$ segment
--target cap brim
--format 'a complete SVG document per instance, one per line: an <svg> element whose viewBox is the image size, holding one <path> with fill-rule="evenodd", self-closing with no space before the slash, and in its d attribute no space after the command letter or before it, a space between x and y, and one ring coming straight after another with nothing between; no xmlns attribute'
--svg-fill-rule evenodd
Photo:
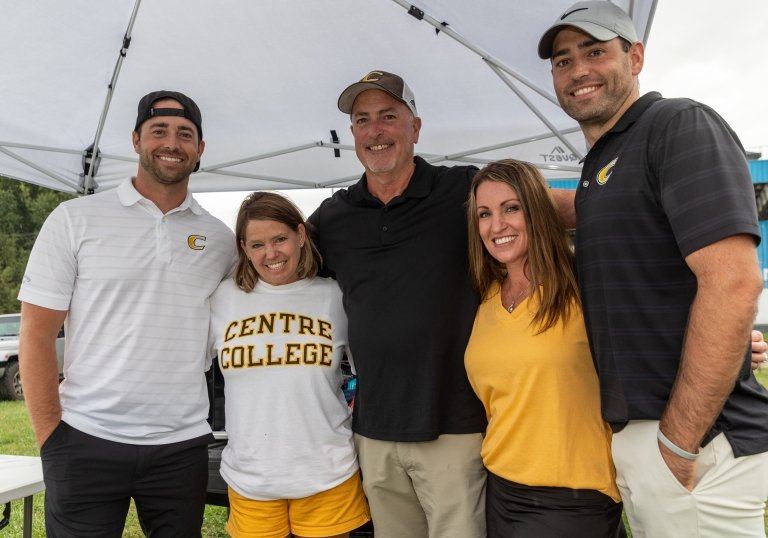
<svg viewBox="0 0 768 538"><path fill-rule="evenodd" d="M538 54L541 59L548 59L552 57L553 51L553 43L556 36L561 30L567 27L574 27L579 29L591 36L598 41L609 41L617 37L618 34L608 29L590 22L582 22L574 21L553 26L545 32L540 40L538 47Z"/></svg>
<svg viewBox="0 0 768 538"><path fill-rule="evenodd" d="M384 92L405 105L416 116L416 111L410 104L388 89L374 82L359 82L351 85L345 89L339 97L337 105L340 111L346 114L351 114L355 100L362 92L370 90L379 90Z"/></svg>
<svg viewBox="0 0 768 538"><path fill-rule="evenodd" d="M340 111L347 114L351 114L354 102L359 94L365 91L373 89L378 89L392 95L388 90L372 82L358 82L349 86L343 91L338 100L338 107Z"/></svg>

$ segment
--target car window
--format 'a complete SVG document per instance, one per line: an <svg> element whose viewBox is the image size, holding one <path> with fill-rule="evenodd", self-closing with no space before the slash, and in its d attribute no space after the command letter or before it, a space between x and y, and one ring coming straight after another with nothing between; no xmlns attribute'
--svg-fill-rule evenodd
<svg viewBox="0 0 768 538"><path fill-rule="evenodd" d="M0 337L17 336L19 335L20 317L10 317L6 318L0 318Z"/></svg>

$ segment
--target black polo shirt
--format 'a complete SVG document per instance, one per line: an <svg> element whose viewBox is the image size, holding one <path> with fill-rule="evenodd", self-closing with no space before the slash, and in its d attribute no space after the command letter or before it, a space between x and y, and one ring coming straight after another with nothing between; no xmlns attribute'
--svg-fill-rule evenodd
<svg viewBox="0 0 768 538"><path fill-rule="evenodd" d="M604 417L617 431L632 419L661 419L678 370L690 307L696 293L696 279L683 258L700 248L735 234L750 234L760 241L753 187L744 152L736 135L719 115L708 107L687 99L664 99L656 92L639 98L611 130L601 137L587 155L576 196L577 218L576 250L578 273L591 349L599 372ZM744 363L736 385L705 443L724 430L737 456L768 451L768 393L756 380L750 369L750 343L744 341Z"/></svg>
<svg viewBox="0 0 768 538"><path fill-rule="evenodd" d="M485 414L468 381L463 362L464 352L479 301L468 277L466 205L471 180L477 169L473 167L435 167L416 156L416 169L405 192L385 205L369 193L365 176L356 184L324 201L310 218L326 272L336 278L343 292L345 309L348 316L350 345L358 375L358 394L355 402L353 429L361 435L376 439L396 441L428 441L440 435L483 432L486 426Z"/></svg>

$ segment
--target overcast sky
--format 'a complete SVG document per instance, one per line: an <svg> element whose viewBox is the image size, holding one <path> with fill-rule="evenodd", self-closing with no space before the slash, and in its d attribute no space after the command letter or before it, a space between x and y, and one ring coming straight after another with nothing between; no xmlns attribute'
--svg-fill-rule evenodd
<svg viewBox="0 0 768 538"><path fill-rule="evenodd" d="M666 97L689 97L711 106L726 119L738 134L746 149L761 152L768 159L768 15L768 0L659 0L650 35L646 47L645 66L640 76L641 93L657 89ZM247 193L241 192L202 193L194 195L206 209L231 226L239 204ZM331 191L294 190L286 192L308 216Z"/></svg>
<svg viewBox="0 0 768 538"><path fill-rule="evenodd" d="M659 0L656 14L646 48L645 67L640 77L641 91L659 90L667 97L690 97L711 106L726 119L738 134L746 149L764 152L764 158L768 158L768 52L768 0L732 0L724 2L720 0Z"/></svg>

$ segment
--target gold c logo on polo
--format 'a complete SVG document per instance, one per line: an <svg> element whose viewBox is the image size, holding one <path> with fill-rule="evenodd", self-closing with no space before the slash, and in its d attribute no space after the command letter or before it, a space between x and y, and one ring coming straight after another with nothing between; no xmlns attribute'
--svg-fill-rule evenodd
<svg viewBox="0 0 768 538"><path fill-rule="evenodd" d="M598 172L596 176L596 180L599 185L604 185L609 179L618 160L618 157L616 157Z"/></svg>
<svg viewBox="0 0 768 538"><path fill-rule="evenodd" d="M362 78L360 82L376 82L380 80L380 79L383 75L383 73L378 71L371 71L366 75Z"/></svg>
<svg viewBox="0 0 768 538"><path fill-rule="evenodd" d="M197 250L203 250L205 247L206 236L198 235L189 235L187 239L188 245L190 249Z"/></svg>

